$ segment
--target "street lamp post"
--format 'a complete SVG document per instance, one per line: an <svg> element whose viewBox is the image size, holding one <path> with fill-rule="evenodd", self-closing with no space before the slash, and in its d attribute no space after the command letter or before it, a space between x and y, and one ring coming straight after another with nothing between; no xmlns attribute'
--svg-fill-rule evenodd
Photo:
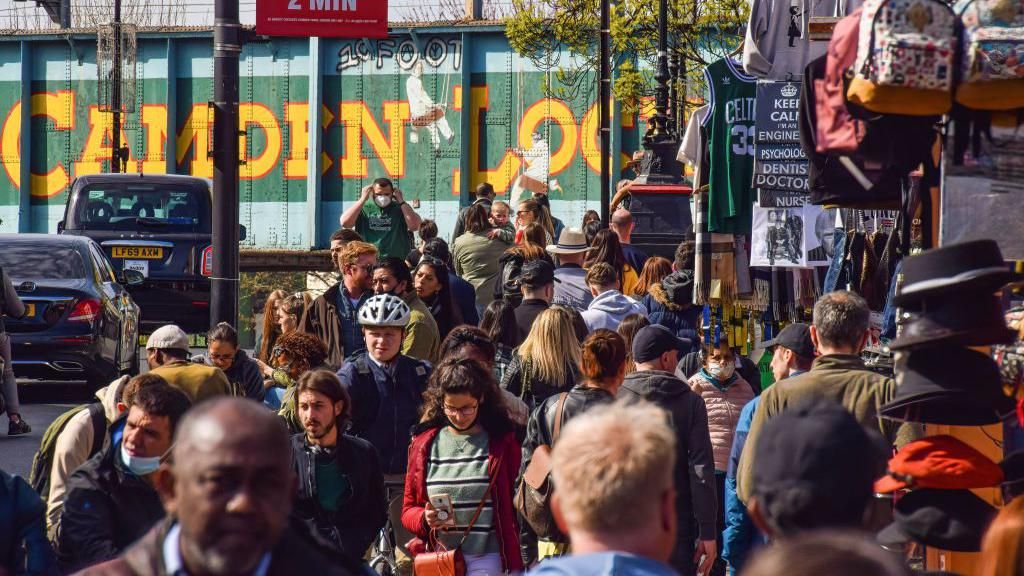
<svg viewBox="0 0 1024 576"><path fill-rule="evenodd" d="M649 120L648 129L642 141L645 151L640 174L636 180L636 184L663 185L678 184L682 178L681 164L675 159L679 145L677 132L669 114L670 91L669 84L671 77L669 69L667 41L668 31L668 0L659 0L658 39L657 59L654 79L657 83L655 94L655 115Z"/></svg>

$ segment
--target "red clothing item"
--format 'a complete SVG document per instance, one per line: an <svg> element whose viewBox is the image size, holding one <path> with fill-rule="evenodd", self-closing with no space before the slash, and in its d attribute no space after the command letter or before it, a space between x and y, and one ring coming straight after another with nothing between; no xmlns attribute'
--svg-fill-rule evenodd
<svg viewBox="0 0 1024 576"><path fill-rule="evenodd" d="M489 437L488 473L493 476L495 468L500 458L499 477L495 480L491 493L491 498L495 516L495 528L504 570L508 572L524 571L520 549L518 520L513 505L513 492L521 461L521 449L513 431L498 437ZM414 436L410 445L402 514L401 520L404 527L416 537L406 546L414 556L428 550L427 543L430 533L424 518L426 504L428 500L426 481L427 477L426 463L429 457L432 444L440 430L439 426L425 430Z"/></svg>

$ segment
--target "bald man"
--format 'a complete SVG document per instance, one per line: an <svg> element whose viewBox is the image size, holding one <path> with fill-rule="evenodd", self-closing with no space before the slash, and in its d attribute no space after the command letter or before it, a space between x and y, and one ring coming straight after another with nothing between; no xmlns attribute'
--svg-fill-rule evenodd
<svg viewBox="0 0 1024 576"><path fill-rule="evenodd" d="M625 258L631 267L635 270L638 275L641 274L644 265L648 257L644 252L631 245L631 238L635 225L633 218L630 212L624 208L619 208L612 214L609 224L609 229L614 232L619 238Z"/></svg>
<svg viewBox="0 0 1024 576"><path fill-rule="evenodd" d="M254 401L238 398L219 398L202 403L187 414L176 433L172 463L159 469L156 484L168 516L116 559L82 572L87 575L166 575L219 576L315 574L344 575L354 574L352 563L309 541L287 526L296 479L292 470L289 440L285 430L273 414Z"/></svg>

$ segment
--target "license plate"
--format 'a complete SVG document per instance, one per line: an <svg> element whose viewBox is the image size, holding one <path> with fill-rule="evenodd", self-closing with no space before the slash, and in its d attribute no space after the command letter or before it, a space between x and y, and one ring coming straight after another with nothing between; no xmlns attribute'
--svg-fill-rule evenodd
<svg viewBox="0 0 1024 576"><path fill-rule="evenodd" d="M144 277L148 277L149 267L149 262L146 260L125 260L122 267L126 270L135 270L141 273Z"/></svg>
<svg viewBox="0 0 1024 576"><path fill-rule="evenodd" d="M29 318L34 317L36 312L36 305L33 303L26 303L25 306L25 313L24 317Z"/></svg>
<svg viewBox="0 0 1024 576"><path fill-rule="evenodd" d="M154 259L161 259L163 256L163 247L132 246L116 246L112 248L112 258L131 258Z"/></svg>

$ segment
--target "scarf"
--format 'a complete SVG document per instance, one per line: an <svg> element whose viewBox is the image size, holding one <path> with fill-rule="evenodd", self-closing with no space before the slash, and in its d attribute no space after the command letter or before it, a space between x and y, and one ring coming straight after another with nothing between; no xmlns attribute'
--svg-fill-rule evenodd
<svg viewBox="0 0 1024 576"><path fill-rule="evenodd" d="M694 304L701 305L709 304L710 298L712 274L711 270L712 252L712 237L708 225L708 188L704 185L695 194L695 215L696 221L695 225L696 235L695 266L696 270L693 297Z"/></svg>
<svg viewBox="0 0 1024 576"><path fill-rule="evenodd" d="M726 392L729 387L738 379L738 375L735 371L727 380L723 382L718 380L708 373L703 366L700 370L700 375L722 393Z"/></svg>

